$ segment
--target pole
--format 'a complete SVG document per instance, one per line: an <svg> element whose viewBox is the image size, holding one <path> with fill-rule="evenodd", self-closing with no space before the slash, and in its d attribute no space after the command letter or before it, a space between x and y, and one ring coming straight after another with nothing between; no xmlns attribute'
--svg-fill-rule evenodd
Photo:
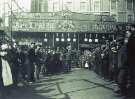
<svg viewBox="0 0 135 99"><path fill-rule="evenodd" d="M63 0L62 1L62 12L63 10Z"/></svg>
<svg viewBox="0 0 135 99"><path fill-rule="evenodd" d="M77 33L78 37L78 52L79 50L79 33Z"/></svg>
<svg viewBox="0 0 135 99"><path fill-rule="evenodd" d="M4 29L5 32L5 0L4 0L3 4L4 2L4 11L3 15L4 13L4 19L3 17L4 23L3 21Z"/></svg>
<svg viewBox="0 0 135 99"><path fill-rule="evenodd" d="M11 36L11 40L12 38L12 19L13 15L12 10L12 0L10 2L11 10L10 8L11 12L11 15L10 16L11 18L10 21L11 19L10 24Z"/></svg>
<svg viewBox="0 0 135 99"><path fill-rule="evenodd" d="M52 41L53 39L53 49L55 47L55 43L54 45L55 40L54 37L55 33L52 33L53 37Z"/></svg>

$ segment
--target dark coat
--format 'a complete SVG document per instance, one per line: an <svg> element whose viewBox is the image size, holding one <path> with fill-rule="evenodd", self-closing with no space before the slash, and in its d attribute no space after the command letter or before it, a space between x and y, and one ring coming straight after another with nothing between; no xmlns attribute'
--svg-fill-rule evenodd
<svg viewBox="0 0 135 99"><path fill-rule="evenodd" d="M49 52L48 54L45 62L45 64L47 71L47 72L51 72L53 67L52 66L52 56Z"/></svg>
<svg viewBox="0 0 135 99"><path fill-rule="evenodd" d="M121 69L127 68L127 45L123 45L123 47L122 45L118 52L118 68Z"/></svg>
<svg viewBox="0 0 135 99"><path fill-rule="evenodd" d="M28 53L28 57L30 61L31 62L35 62L36 58L35 50L36 49L33 48L29 49Z"/></svg>
<svg viewBox="0 0 135 99"><path fill-rule="evenodd" d="M131 35L128 41L127 48L127 54L128 60L128 64L131 65L135 64L135 35Z"/></svg>
<svg viewBox="0 0 135 99"><path fill-rule="evenodd" d="M1 55L0 57L0 78L2 74L2 66Z"/></svg>
<svg viewBox="0 0 135 99"><path fill-rule="evenodd" d="M2 85L2 80L3 82L2 77L2 66L1 55L0 58L0 89Z"/></svg>
<svg viewBox="0 0 135 99"><path fill-rule="evenodd" d="M7 49L8 54L7 57L8 55L7 59L10 65L12 74L13 76L13 80L17 75L18 77L19 67L20 69L18 58L19 58L19 54L17 50L18 49L13 48L8 50Z"/></svg>
<svg viewBox="0 0 135 99"><path fill-rule="evenodd" d="M43 54L39 49L36 53L36 62L37 64L41 64L43 62L42 58L43 60L42 56L43 58Z"/></svg>
<svg viewBox="0 0 135 99"><path fill-rule="evenodd" d="M20 64L24 64L26 59L26 57L25 53L21 51L19 54L18 59L19 57L20 63Z"/></svg>

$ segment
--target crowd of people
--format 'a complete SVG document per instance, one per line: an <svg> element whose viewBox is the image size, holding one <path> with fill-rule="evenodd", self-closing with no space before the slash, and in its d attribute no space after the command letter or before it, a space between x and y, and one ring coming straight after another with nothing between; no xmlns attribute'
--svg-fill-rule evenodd
<svg viewBox="0 0 135 99"><path fill-rule="evenodd" d="M87 56L89 56L84 62L83 60L83 67L86 63L86 66L89 65L89 69L93 70L94 71L104 79L104 80L113 82L118 84L119 88L119 90L114 91L119 94L121 96L129 96L134 97L135 87L135 50L135 26L133 25L130 30L127 30L123 35L119 37L115 40L114 39L110 40L106 40L104 44L102 44L99 46L95 48L91 52L89 55L87 53Z"/></svg>
<svg viewBox="0 0 135 99"><path fill-rule="evenodd" d="M5 93L10 89L17 88L24 85L24 83L30 84L39 80L40 79L40 75L45 76L61 73L65 72L69 72L71 69L70 59L70 49L67 49L67 51L65 53L67 60L63 60L63 57L64 55L58 51L51 50L45 51L42 47L41 45L36 45L35 43L31 43L29 46L24 45L20 46L13 42L12 43L2 42L0 45L1 46L0 49L0 94L4 92Z"/></svg>
<svg viewBox="0 0 135 99"><path fill-rule="evenodd" d="M58 51L50 51L46 52L41 48L43 47L32 42L30 46L19 46L15 43L11 43L3 42L0 45L0 92L5 92L6 88L10 87L15 88L19 86L19 82L26 82L31 84L32 83L39 80L40 79L40 75L46 76L59 73L68 72L71 70L72 55L72 49L71 44L67 45L66 52ZM105 40L105 43L95 48L89 53L86 51L84 56L88 56L87 57L86 59L80 59L79 56L75 58L77 58L78 62L76 65L80 65L81 68L85 67L90 69L94 71L99 75L105 80L110 81L112 81L118 84L119 88L120 89L115 92L120 94L121 95L134 96L135 88L135 60L134 62L135 56L135 26L131 26L133 27L125 33L124 32L122 37L118 39L114 40L115 39L109 40ZM66 60L65 62L65 58L66 56Z"/></svg>

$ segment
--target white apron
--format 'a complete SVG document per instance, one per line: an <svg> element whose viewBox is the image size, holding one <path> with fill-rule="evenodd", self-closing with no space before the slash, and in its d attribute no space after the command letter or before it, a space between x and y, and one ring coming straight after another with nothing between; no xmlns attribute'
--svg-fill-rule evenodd
<svg viewBox="0 0 135 99"><path fill-rule="evenodd" d="M4 86L8 86L13 84L13 82L11 70L9 63L5 60L1 58L2 60L2 74L3 82Z"/></svg>

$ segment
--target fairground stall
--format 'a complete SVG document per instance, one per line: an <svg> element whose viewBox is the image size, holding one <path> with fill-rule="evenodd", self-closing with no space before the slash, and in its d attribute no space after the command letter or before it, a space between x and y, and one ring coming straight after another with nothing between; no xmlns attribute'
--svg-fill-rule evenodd
<svg viewBox="0 0 135 99"><path fill-rule="evenodd" d="M12 38L16 40L16 43L17 41L19 45L28 45L32 42L42 45L45 49L57 51L61 51L66 52L64 51L68 50L68 47L70 44L72 52L76 52L75 57L74 59L77 59L77 62L79 58L75 58L78 57L86 50L89 52L93 50L95 48L106 42L106 40L111 40L109 39L115 40L117 36L118 38L119 33L118 29L117 24L112 16L106 15L99 15L87 14L77 13L66 10L58 12L34 13L20 13L15 15L15 18L11 17L10 20L12 20L12 24L10 24L10 25L12 29L12 35L11 33Z"/></svg>

